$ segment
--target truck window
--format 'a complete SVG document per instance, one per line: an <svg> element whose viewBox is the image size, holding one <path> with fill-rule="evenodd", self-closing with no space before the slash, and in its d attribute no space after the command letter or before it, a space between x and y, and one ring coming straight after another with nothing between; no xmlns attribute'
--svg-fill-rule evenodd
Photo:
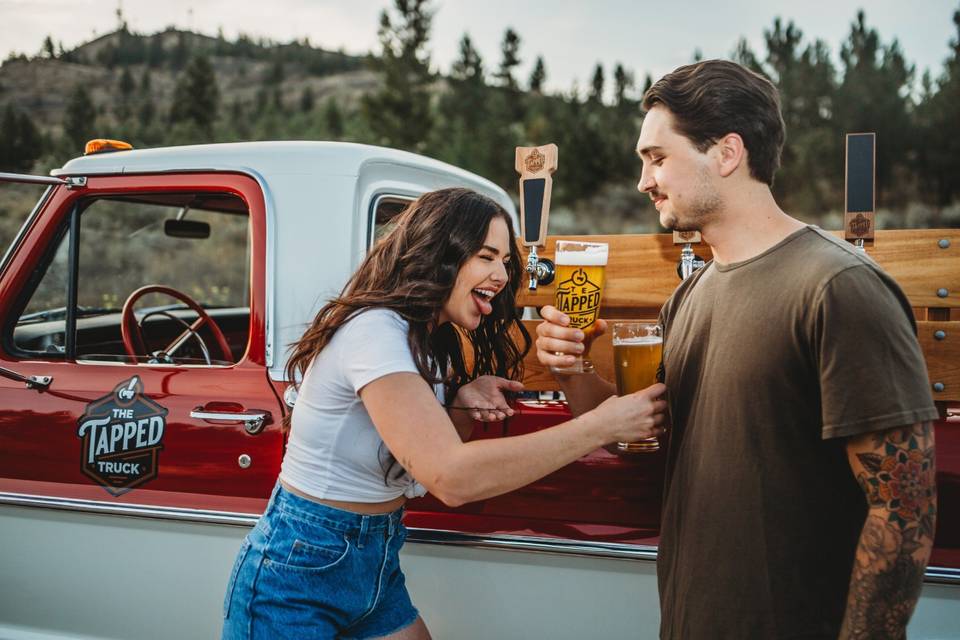
<svg viewBox="0 0 960 640"><path fill-rule="evenodd" d="M80 361L206 365L226 365L236 362L245 353L249 335L250 259L249 218L245 202L231 194L146 194L92 199L80 205L76 271L75 354L66 354L65 332L70 281L70 232L65 232L43 275L29 299L14 331L14 346L25 354L75 358ZM132 320L139 338L124 343L121 330L122 310L132 300ZM196 328L198 314L189 307L192 299L211 320ZM229 348L224 350L210 327L211 321L221 329ZM139 290L150 285L161 285L165 291L140 295Z"/></svg>
<svg viewBox="0 0 960 640"><path fill-rule="evenodd" d="M385 195L378 197L374 202L373 208L374 210L373 216L372 233L368 244L368 248L372 247L376 242L393 228L396 219L406 208L413 200L413 198L401 196Z"/></svg>

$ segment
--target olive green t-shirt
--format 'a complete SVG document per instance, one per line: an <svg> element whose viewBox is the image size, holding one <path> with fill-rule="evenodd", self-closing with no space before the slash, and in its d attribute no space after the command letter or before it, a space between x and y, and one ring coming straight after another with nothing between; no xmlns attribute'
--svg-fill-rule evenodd
<svg viewBox="0 0 960 640"><path fill-rule="evenodd" d="M900 288L867 255L813 227L802 228L759 256L729 266L711 263L681 285L663 308L665 378L672 422L658 564L661 605L661 638L686 640L836 638L843 616L854 553L866 515L866 502L849 466L845 451L845 437L937 419L925 365L915 334L912 311Z"/></svg>

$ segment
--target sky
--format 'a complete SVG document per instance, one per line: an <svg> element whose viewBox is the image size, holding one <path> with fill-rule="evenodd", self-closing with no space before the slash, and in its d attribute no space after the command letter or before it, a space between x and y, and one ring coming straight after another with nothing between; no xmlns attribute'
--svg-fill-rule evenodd
<svg viewBox="0 0 960 640"><path fill-rule="evenodd" d="M609 87L614 65L619 62L635 74L639 88L648 72L655 79L679 65L690 62L697 49L707 58L729 56L741 36L746 38L755 52L764 52L763 31L771 27L776 16L793 21L804 34L804 43L823 38L836 58L859 8L865 9L868 25L878 30L884 44L897 38L908 61L917 65L917 79L929 68L936 77L949 53L949 41L957 36L951 15L960 8L960 0L859 0L809 0L804 3L775 0L679 0L652 2L641 0L544 1L540 0L433 0L434 18L430 46L433 69L446 73L457 56L460 37L467 32L480 52L489 73L497 67L504 30L511 26L521 37L519 80L525 84L537 55L544 56L548 90L569 92L576 83L582 94L589 85L596 63L603 64ZM377 28L381 11L393 5L390 0L120 0L0 0L0 60L14 51L32 55L38 52L46 35L68 48L115 29L118 4L131 30L149 34L171 25L213 35L220 29L231 39L242 33L282 42L307 37L314 46L360 54L377 49Z"/></svg>

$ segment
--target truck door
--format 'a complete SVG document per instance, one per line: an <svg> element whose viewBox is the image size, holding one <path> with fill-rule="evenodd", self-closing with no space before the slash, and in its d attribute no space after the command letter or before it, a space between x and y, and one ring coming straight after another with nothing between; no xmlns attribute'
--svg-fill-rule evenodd
<svg viewBox="0 0 960 640"><path fill-rule="evenodd" d="M83 185L56 186L3 266L0 294L2 321L0 396L0 494L106 502L125 502L169 508L259 513L279 471L283 445L281 404L268 381L264 353L265 281L265 211L263 195L254 179L234 174L198 174L89 177ZM35 375L41 384L21 381Z"/></svg>

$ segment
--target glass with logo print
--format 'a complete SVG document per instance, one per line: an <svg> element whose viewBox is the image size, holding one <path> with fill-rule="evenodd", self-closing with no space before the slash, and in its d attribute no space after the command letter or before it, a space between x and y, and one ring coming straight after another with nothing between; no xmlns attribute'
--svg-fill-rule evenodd
<svg viewBox="0 0 960 640"><path fill-rule="evenodd" d="M570 327L580 329L588 340L595 330L600 308L608 254L608 244L604 243L569 241L557 241L555 254L556 280L555 307L570 318ZM594 365L583 355L578 355L572 365L565 367L556 366L551 368L555 373L589 373L594 371Z"/></svg>

